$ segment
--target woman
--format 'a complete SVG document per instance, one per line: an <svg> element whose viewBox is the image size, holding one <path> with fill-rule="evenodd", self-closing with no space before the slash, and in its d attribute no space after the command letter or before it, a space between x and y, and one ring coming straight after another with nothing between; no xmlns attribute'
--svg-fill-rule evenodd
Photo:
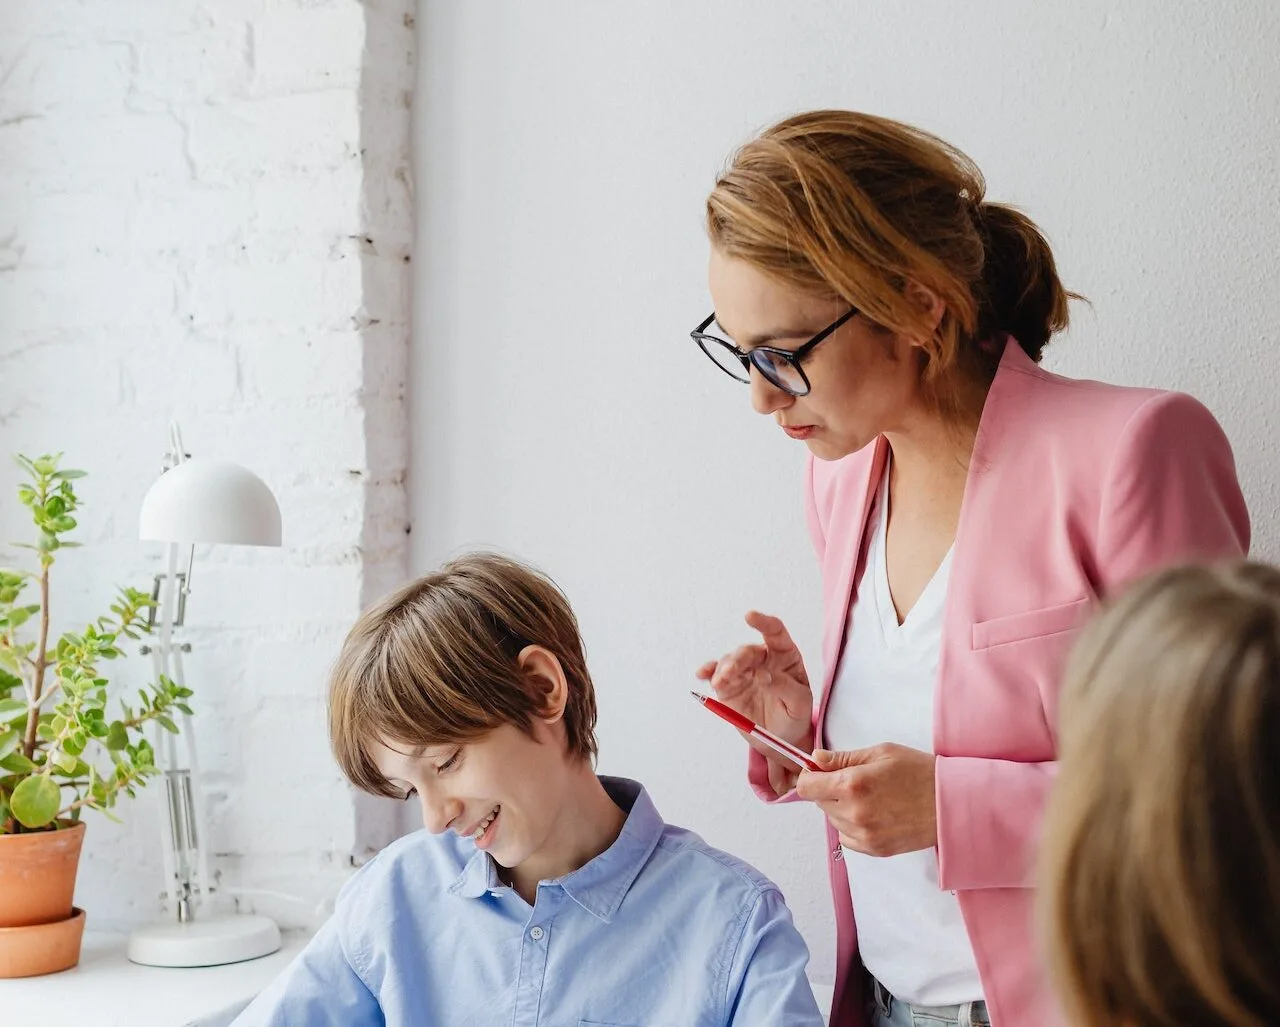
<svg viewBox="0 0 1280 1027"><path fill-rule="evenodd" d="M1072 655L1062 692L1060 777L1049 804L1040 897L1053 975L1073 1023L1085 1027L1181 1027L1192 1024L1226 1027L1267 1027L1280 1023L1280 643L1280 569L1253 563L1217 568L1187 567L1162 572L1132 590L1088 628Z"/></svg>
<svg viewBox="0 0 1280 1027"><path fill-rule="evenodd" d="M719 368L749 385L752 405L809 449L805 499L809 529L821 564L824 600L824 669L816 712L809 674L783 623L761 613L746 615L761 639L699 669L721 699L806 750L818 745L826 772L799 777L767 751L751 752L749 778L762 797L813 800L828 818L829 865L839 932L834 1025L909 1024L921 1009L945 1022L1029 1026L1053 1022L1055 1013L1034 955L1030 921L1035 840L1056 758L1056 702L1063 645L1097 598L1158 565L1195 557L1237 556L1248 550L1249 524L1227 440L1209 412L1189 396L1064 379L1037 367L1046 342L1068 324L1067 302L1048 244L1031 221L1011 208L985 201L982 175L965 155L926 133L887 119L829 110L783 120L739 151L707 200L713 314L692 335Z"/></svg>

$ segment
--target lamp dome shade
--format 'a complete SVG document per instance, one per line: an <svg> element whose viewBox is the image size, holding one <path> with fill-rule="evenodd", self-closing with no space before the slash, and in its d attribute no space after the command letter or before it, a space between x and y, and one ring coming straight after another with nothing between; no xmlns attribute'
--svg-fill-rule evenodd
<svg viewBox="0 0 1280 1027"><path fill-rule="evenodd" d="M185 543L220 543L279 547L282 537L280 511L274 496L266 484L252 472L235 463L194 458L178 464L162 474L149 490L143 500L140 517L140 537L145 540Z"/></svg>

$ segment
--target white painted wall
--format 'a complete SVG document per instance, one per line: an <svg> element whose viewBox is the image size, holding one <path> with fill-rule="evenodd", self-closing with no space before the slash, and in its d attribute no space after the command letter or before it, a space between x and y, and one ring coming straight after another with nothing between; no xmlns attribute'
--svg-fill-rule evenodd
<svg viewBox="0 0 1280 1027"><path fill-rule="evenodd" d="M713 369L686 338L708 309L701 203L729 150L775 118L814 106L856 107L920 124L966 149L988 174L991 198L1022 204L1053 239L1066 283L1092 298L1046 363L1069 374L1187 390L1203 398L1227 427L1256 524L1256 553L1280 558L1280 490L1273 458L1280 376L1277 345L1280 129L1280 7L1267 0L1202 5L1092 0L1061 4L801 0L722 3L427 2L419 10L419 93L415 116L420 207L411 382L413 563L420 570L471 544L495 544L540 563L562 582L580 613L601 698L602 770L644 778L665 815L756 863L783 886L814 951L816 975L831 975L833 938L818 819L806 808L766 810L747 794L739 739L693 706L687 695L695 665L746 638L738 619L753 604L787 618L813 662L819 634L817 580L800 510L801 449L748 409L746 392Z"/></svg>
<svg viewBox="0 0 1280 1027"><path fill-rule="evenodd" d="M387 835L395 820L363 804L357 830L350 793L328 752L322 706L326 672L361 604L401 581L407 561L405 382L412 197L408 165L409 113L414 71L413 0L0 0L0 454L65 450L66 465L84 468L81 549L65 553L55 568L53 595L60 627L103 613L117 583L145 584L160 567L160 547L137 542L138 505L160 468L169 417L180 417L191 452L243 462L268 481L281 502L286 540L283 550L200 549L186 633L196 648L186 663L209 792L210 840L226 884L296 893L306 901L248 900L290 926L315 921L314 908L345 880L353 845ZM76 897L95 928L154 918L162 885L157 822L161 796L154 788L120 809L122 828L92 816ZM26 538L26 521L13 496L18 473L5 454L0 461L0 543ZM139 658L112 667L122 685L140 685L150 665Z"/></svg>

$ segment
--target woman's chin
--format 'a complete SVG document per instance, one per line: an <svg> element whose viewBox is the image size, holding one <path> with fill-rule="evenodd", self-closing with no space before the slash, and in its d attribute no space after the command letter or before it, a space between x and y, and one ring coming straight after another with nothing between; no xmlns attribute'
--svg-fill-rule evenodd
<svg viewBox="0 0 1280 1027"><path fill-rule="evenodd" d="M805 444L811 454L817 459L825 461L837 461L864 447L865 443L859 446L856 441L840 438L835 438L828 434L822 433L805 440Z"/></svg>

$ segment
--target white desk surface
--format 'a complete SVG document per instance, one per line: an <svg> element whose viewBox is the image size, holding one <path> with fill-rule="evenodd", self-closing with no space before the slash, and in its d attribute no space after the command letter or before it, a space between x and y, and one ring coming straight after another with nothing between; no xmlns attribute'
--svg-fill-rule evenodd
<svg viewBox="0 0 1280 1027"><path fill-rule="evenodd" d="M148 967L129 962L126 957L127 934L86 931L79 965L71 970L48 976L0 981L0 1010L4 1011L4 1023L58 1027L226 1027L245 1005L299 953L306 943L307 935L286 933L282 950L263 958L224 966L186 969ZM814 991L824 1016L830 1007L832 985L814 984Z"/></svg>
<svg viewBox="0 0 1280 1027"><path fill-rule="evenodd" d="M0 1009L5 1023L63 1027L225 1027L256 993L280 972L305 945L306 935L284 934L282 949L272 955L240 963L204 968L161 968L133 964L126 959L127 934L86 931L79 966L59 974L0 981Z"/></svg>

